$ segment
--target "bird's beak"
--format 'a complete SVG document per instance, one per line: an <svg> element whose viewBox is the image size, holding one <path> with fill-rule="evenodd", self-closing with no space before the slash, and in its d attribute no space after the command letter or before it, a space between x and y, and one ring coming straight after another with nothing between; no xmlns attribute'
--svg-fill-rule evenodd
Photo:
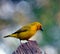
<svg viewBox="0 0 60 54"><path fill-rule="evenodd" d="M43 31L45 29L42 28L39 30Z"/></svg>

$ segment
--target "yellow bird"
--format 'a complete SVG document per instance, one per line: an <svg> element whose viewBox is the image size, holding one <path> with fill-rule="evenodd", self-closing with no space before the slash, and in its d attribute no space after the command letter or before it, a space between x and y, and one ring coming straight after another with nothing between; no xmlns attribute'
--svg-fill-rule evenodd
<svg viewBox="0 0 60 54"><path fill-rule="evenodd" d="M23 27L14 33L10 35L6 36L4 36L4 38L8 37L12 37L17 38L21 40L29 40L29 38L31 38L38 30L42 30L43 32L42 25L42 24L38 22L33 22L33 23L23 26Z"/></svg>

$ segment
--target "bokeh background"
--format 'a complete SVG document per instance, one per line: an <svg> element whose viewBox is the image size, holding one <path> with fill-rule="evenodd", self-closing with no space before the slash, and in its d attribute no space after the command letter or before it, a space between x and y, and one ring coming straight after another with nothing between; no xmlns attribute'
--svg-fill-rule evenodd
<svg viewBox="0 0 60 54"><path fill-rule="evenodd" d="M40 47L44 52L45 50L47 54L60 54L60 0L0 0L0 54L12 54L13 51L17 49L16 48L20 45L20 41L19 40L15 38L10 38L12 37L8 38L2 38L5 36L15 32L16 31L20 29L23 25L33 22L37 21L42 23L44 30L43 32L39 31L34 35L35 36L30 39L35 40L38 42L38 43ZM26 41L21 41L24 42Z"/></svg>

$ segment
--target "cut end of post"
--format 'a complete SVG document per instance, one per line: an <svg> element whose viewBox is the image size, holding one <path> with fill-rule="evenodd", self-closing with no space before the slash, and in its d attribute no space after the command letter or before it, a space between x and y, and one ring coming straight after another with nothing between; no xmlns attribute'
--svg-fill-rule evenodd
<svg viewBox="0 0 60 54"><path fill-rule="evenodd" d="M24 43L19 46L16 50L17 51L15 51L11 54L42 54L42 52L36 41L29 41L26 43ZM44 54L46 54L45 52Z"/></svg>

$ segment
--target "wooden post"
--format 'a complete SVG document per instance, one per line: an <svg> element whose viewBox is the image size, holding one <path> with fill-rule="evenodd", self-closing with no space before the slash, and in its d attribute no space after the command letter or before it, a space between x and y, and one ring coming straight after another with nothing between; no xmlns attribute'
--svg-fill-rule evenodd
<svg viewBox="0 0 60 54"><path fill-rule="evenodd" d="M38 46L37 42L35 41L29 41L26 43L24 43L19 46L16 51L15 51L11 54L43 54L41 50ZM45 53L44 52L44 54L45 54Z"/></svg>

